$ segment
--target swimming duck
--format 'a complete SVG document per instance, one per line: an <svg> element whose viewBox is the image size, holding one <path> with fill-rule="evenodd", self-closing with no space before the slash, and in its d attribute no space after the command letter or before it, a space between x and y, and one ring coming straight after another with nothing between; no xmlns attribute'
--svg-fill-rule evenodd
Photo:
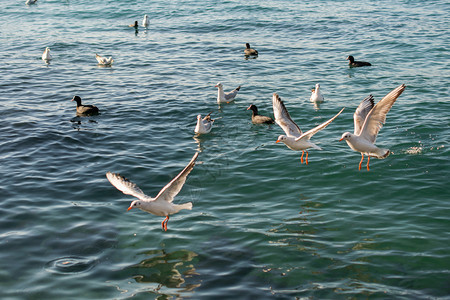
<svg viewBox="0 0 450 300"><path fill-rule="evenodd" d="M27 0L26 3L26 5L31 5L36 4L37 0Z"/></svg>
<svg viewBox="0 0 450 300"><path fill-rule="evenodd" d="M51 56L49 47L46 47L45 51L43 52L42 59L43 60L47 62L51 60L52 58L52 56Z"/></svg>
<svg viewBox="0 0 450 300"><path fill-rule="evenodd" d="M113 57L106 58L106 57L99 56L101 55L96 54L96 58L98 62L99 65L108 66L113 65L111 64L115 61L111 58Z"/></svg>
<svg viewBox="0 0 450 300"><path fill-rule="evenodd" d="M355 61L353 55L352 57L351 55L347 57L347 60L349 60L349 66L352 67L358 67L367 66L371 66L371 63L362 61Z"/></svg>
<svg viewBox="0 0 450 300"><path fill-rule="evenodd" d="M323 102L324 100L324 98L321 92L320 91L320 84L318 83L315 85L315 89L312 89L312 93L310 99L311 102Z"/></svg>
<svg viewBox="0 0 450 300"><path fill-rule="evenodd" d="M248 110L252 110L252 123L255 124L273 124L274 122L275 121L271 118L267 116L260 115L259 116L257 107L255 105L251 104L247 109Z"/></svg>
<svg viewBox="0 0 450 300"><path fill-rule="evenodd" d="M81 98L78 96L74 96L72 100L72 101L76 101L77 105L76 111L77 109L77 114L82 115L94 115L99 113L99 109L96 106L92 105L82 105L81 102Z"/></svg>
<svg viewBox="0 0 450 300"><path fill-rule="evenodd" d="M223 85L219 82L215 87L219 88L218 89L218 95L217 100L218 104L224 103L228 103L234 100L239 91L241 87L242 86L239 86L235 89L227 93L225 93L223 89Z"/></svg>
<svg viewBox="0 0 450 300"><path fill-rule="evenodd" d="M244 50L244 54L247 56L258 56L258 51L255 49L251 48L249 43L246 43L246 49Z"/></svg>

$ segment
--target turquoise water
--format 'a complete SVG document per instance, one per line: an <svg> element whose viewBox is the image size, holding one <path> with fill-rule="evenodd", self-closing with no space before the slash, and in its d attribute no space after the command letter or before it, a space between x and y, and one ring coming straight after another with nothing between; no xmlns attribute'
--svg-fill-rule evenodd
<svg viewBox="0 0 450 300"><path fill-rule="evenodd" d="M442 299L450 297L449 204L449 28L448 13L450 6L447 1L216 1L41 1L37 5L26 6L23 1L0 1L0 85L0 177L0 283L2 299L206 299L217 298L260 299ZM407 87L392 108L376 143L394 152L385 160L372 159L370 172L358 169L360 155L338 140L343 132L353 130L353 112L364 97L372 93L377 101L403 82ZM186 165L197 150L201 152L197 163L175 203L194 202L193 211L182 211L170 218L167 232L161 231L160 218L138 210L126 211L133 198L116 190L105 178L106 171L121 172L152 197ZM272 115L271 94L277 91L300 128L307 131L347 107L331 125L313 137L323 150L309 150L309 165L300 164L300 154L274 142L283 131L277 126L252 126L247 108L253 102L264 115ZM194 138L196 115L210 113L218 119L210 134ZM243 85L235 102L217 107L215 83L221 81L227 91ZM101 108L98 117L76 117L73 95ZM319 82L326 101L317 109L309 102L310 90ZM372 62L372 67L348 69L346 56ZM112 68L98 68L94 53L115 58ZM142 20L144 13L150 16L149 30L128 28L128 24ZM246 41L261 53L257 59L244 59L243 52ZM45 47L50 47L53 59L48 66L40 59Z"/></svg>

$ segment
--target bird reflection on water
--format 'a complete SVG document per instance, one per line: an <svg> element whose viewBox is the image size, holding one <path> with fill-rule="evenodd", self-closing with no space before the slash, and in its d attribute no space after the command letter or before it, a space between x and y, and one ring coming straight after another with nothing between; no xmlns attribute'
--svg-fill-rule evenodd
<svg viewBox="0 0 450 300"><path fill-rule="evenodd" d="M200 286L200 283L196 283L194 278L199 275L196 271L193 261L198 255L194 252L186 250L180 250L168 253L164 249L147 251L142 254L147 257L140 262L126 268L133 273L133 279L138 283L155 283L157 286L147 291L162 295L173 296L179 297L173 289L177 288L179 293L191 291ZM166 290L165 288L171 289Z"/></svg>

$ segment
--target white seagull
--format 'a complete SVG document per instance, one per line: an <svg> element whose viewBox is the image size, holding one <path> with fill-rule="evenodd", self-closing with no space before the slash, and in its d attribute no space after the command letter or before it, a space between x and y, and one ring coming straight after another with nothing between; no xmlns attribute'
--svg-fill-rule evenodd
<svg viewBox="0 0 450 300"><path fill-rule="evenodd" d="M112 58L113 57L106 58L108 57L103 57L97 54L95 55L97 56L95 56L97 60L99 65L106 66L111 66L114 61Z"/></svg>
<svg viewBox="0 0 450 300"><path fill-rule="evenodd" d="M144 15L144 17L142 21L142 26L144 27L148 27L149 23L149 19L147 15Z"/></svg>
<svg viewBox="0 0 450 300"><path fill-rule="evenodd" d="M285 143L287 147L295 151L302 151L301 162L303 164L303 157L306 150L306 164L308 164L308 151L305 149L311 148L311 147L319 150L323 150L321 148L310 141L310 138L315 134L329 125L344 109L343 107L339 113L327 121L308 131L303 133L299 127L291 118L284 104L278 95L279 94L273 93L273 109L275 118L275 122L282 128L286 135L280 135L275 143L281 142Z"/></svg>
<svg viewBox="0 0 450 300"><path fill-rule="evenodd" d="M405 85L402 84L389 93L374 106L374 100L372 94L364 99L357 108L353 116L354 118L354 134L347 132L344 133L339 141L345 140L350 148L355 151L360 152L362 157L359 166L359 170L361 170L361 165L364 158L364 154L368 155L367 170L369 170L370 156L380 159L386 158L390 153L389 149L378 148L375 144L378 133L382 127L386 120L386 116L396 100L402 93L405 89Z"/></svg>
<svg viewBox="0 0 450 300"><path fill-rule="evenodd" d="M47 46L42 55L42 60L44 60L46 62L50 61L51 59L52 61L52 57L50 53L50 48L48 47Z"/></svg>
<svg viewBox="0 0 450 300"><path fill-rule="evenodd" d="M215 87L219 88L218 89L218 95L217 100L218 104L224 103L228 103L234 100L239 91L241 87L242 86L240 86L233 90L227 93L225 93L223 89L223 85L219 82Z"/></svg>
<svg viewBox="0 0 450 300"><path fill-rule="evenodd" d="M315 89L312 89L312 93L310 99L311 102L323 102L324 100L324 98L321 92L320 91L320 84L318 83L315 85Z"/></svg>
<svg viewBox="0 0 450 300"><path fill-rule="evenodd" d="M212 128L212 126L215 120L210 118L211 113L211 111L209 114L202 119L201 115L199 114L197 117L197 123L195 128L194 131L197 134L205 134L210 132Z"/></svg>
<svg viewBox="0 0 450 300"><path fill-rule="evenodd" d="M167 232L167 223L170 215L177 213L183 209L191 210L193 205L192 202L189 202L178 205L172 203L174 198L181 190L189 174L193 168L196 160L198 156L198 152L196 152L192 159L184 169L158 193L156 197L154 198L147 195L135 184L118 174L107 172L106 176L112 185L125 194L134 196L139 199L132 202L128 209L129 210L136 207L149 213L159 216L165 216L165 218L161 224L163 230Z"/></svg>

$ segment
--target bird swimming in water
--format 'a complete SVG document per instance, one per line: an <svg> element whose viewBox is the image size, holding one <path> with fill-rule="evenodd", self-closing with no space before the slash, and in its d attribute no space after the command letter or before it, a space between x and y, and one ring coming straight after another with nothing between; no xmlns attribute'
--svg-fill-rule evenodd
<svg viewBox="0 0 450 300"><path fill-rule="evenodd" d="M96 106L92 105L82 105L81 100L82 99L78 96L74 96L72 100L70 101L75 101L77 104L76 110L78 115L86 115L84 116L91 115L95 115L99 113L99 109Z"/></svg>
<svg viewBox="0 0 450 300"><path fill-rule="evenodd" d="M323 102L324 100L324 98L321 92L320 91L320 85L318 82L315 86L315 89L312 89L312 91L310 99L311 102Z"/></svg>
<svg viewBox="0 0 450 300"><path fill-rule="evenodd" d="M50 48L48 47L47 46L42 55L42 60L46 61L44 62L48 62L53 59L52 58L52 57L50 53Z"/></svg>
<svg viewBox="0 0 450 300"><path fill-rule="evenodd" d="M349 55L346 60L349 60L349 66L352 67L356 67L371 66L371 63L363 61L355 61L353 56Z"/></svg>
<svg viewBox="0 0 450 300"><path fill-rule="evenodd" d="M255 105L251 104L247 109L248 110L252 110L252 123L255 124L273 124L274 122L274 121L271 117L260 115L259 116L258 109Z"/></svg>
<svg viewBox="0 0 450 300"><path fill-rule="evenodd" d="M246 43L246 48L244 50L244 54L247 56L258 56L258 51L255 49L251 48L249 43Z"/></svg>
<svg viewBox="0 0 450 300"><path fill-rule="evenodd" d="M99 56L101 55L96 54L96 58L98 62L99 65L106 66L111 66L114 61L112 58L112 57L107 58L105 57Z"/></svg>
<svg viewBox="0 0 450 300"><path fill-rule="evenodd" d="M241 87L242 86L239 86L235 89L227 93L225 93L223 89L223 85L219 82L215 87L219 88L218 89L218 95L217 100L218 104L225 103L229 103L234 100L239 91Z"/></svg>
<svg viewBox="0 0 450 300"><path fill-rule="evenodd" d="M149 19L147 15L144 15L144 17L142 21L142 26L146 28L147 26L148 28L149 23Z"/></svg>
<svg viewBox="0 0 450 300"><path fill-rule="evenodd" d="M197 117L197 122L194 132L198 134L205 134L210 132L212 128L212 126L215 120L210 118L211 113L211 112L202 119L200 113Z"/></svg>

